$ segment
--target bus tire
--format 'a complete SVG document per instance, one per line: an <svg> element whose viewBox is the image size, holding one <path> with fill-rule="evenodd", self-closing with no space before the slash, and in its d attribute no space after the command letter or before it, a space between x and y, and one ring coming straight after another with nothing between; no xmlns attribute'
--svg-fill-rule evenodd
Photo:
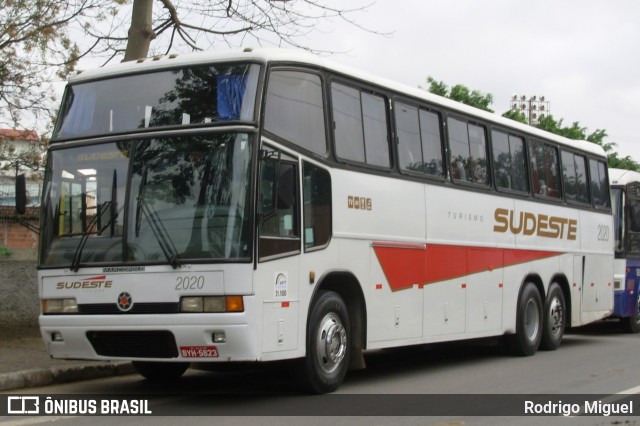
<svg viewBox="0 0 640 426"><path fill-rule="evenodd" d="M640 333L640 294L636 300L636 315L632 317L626 317L620 319L623 330L628 333Z"/></svg>
<svg viewBox="0 0 640 426"><path fill-rule="evenodd" d="M542 338L540 348L546 350L556 350L560 345L563 337L566 324L566 306L563 291L557 283L552 283L549 288L548 295L545 303L542 334Z"/></svg>
<svg viewBox="0 0 640 426"><path fill-rule="evenodd" d="M306 344L307 356L301 360L301 369L299 377L306 391L317 394L332 392L336 390L343 381L348 369L350 354L350 324L346 305L341 297L333 291L322 291L311 308L309 317Z"/></svg>
<svg viewBox="0 0 640 426"><path fill-rule="evenodd" d="M519 296L516 317L516 334L506 336L507 346L510 353L517 356L529 356L535 354L540 344L542 333L542 328L543 308L541 298L537 288L532 282L526 282Z"/></svg>
<svg viewBox="0 0 640 426"><path fill-rule="evenodd" d="M138 373L148 380L154 382L160 382L162 383L175 381L180 378L189 367L189 363L158 362L136 361L132 361L133 366Z"/></svg>

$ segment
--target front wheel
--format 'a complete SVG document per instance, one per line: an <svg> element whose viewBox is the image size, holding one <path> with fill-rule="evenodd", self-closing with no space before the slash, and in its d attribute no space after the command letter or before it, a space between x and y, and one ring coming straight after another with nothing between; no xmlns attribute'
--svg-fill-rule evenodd
<svg viewBox="0 0 640 426"><path fill-rule="evenodd" d="M516 317L516 333L513 335L506 336L506 342L509 350L513 355L522 356L529 356L534 354L539 347L542 336L542 303L539 291L533 283L527 282L524 286L519 296Z"/></svg>
<svg viewBox="0 0 640 426"><path fill-rule="evenodd" d="M343 381L348 369L350 354L350 324L346 305L341 297L333 291L326 291L321 293L311 308L308 325L306 345L307 355L301 362L300 378L305 388L313 393L325 393L335 391Z"/></svg>
<svg viewBox="0 0 640 426"><path fill-rule="evenodd" d="M554 350L558 348L562 340L566 323L566 306L563 292L557 283L552 283L549 289L544 311L544 321L541 348L547 350Z"/></svg>
<svg viewBox="0 0 640 426"><path fill-rule="evenodd" d="M640 333L640 294L636 301L635 316L631 317L621 318L621 324L624 331L628 333Z"/></svg>

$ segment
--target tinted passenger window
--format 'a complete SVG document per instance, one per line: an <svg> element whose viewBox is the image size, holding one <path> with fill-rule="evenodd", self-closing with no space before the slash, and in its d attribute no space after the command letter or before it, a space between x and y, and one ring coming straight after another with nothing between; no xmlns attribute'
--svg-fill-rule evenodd
<svg viewBox="0 0 640 426"><path fill-rule="evenodd" d="M322 246L328 243L331 237L331 181L329 173L325 170L316 166L304 162L303 169L303 193L304 235L304 245L305 249Z"/></svg>
<svg viewBox="0 0 640 426"><path fill-rule="evenodd" d="M489 181L487 170L486 140L484 127L449 117L448 124L449 139L451 154L451 173L454 180L488 185Z"/></svg>
<svg viewBox="0 0 640 426"><path fill-rule="evenodd" d="M443 168L440 123L439 114L396 102L395 115L398 139L399 161L401 170L437 176L443 176Z"/></svg>
<svg viewBox="0 0 640 426"><path fill-rule="evenodd" d="M530 142L530 164L532 179L532 188L534 195L544 196L557 199L561 198L559 175L559 165L557 149L553 146L537 141Z"/></svg>
<svg viewBox="0 0 640 426"><path fill-rule="evenodd" d="M318 75L296 71L272 71L269 78L266 98L265 113L265 129L301 147L318 154L326 155L326 140L321 79Z"/></svg>
<svg viewBox="0 0 640 426"><path fill-rule="evenodd" d="M261 261L276 257L299 252L300 247L298 161L277 150L265 146L260 155L259 210L259 256Z"/></svg>
<svg viewBox="0 0 640 426"><path fill-rule="evenodd" d="M388 136L385 101L382 97L366 93L362 93L362 104L366 162L369 164L384 167L390 167L390 162Z"/></svg>
<svg viewBox="0 0 640 426"><path fill-rule="evenodd" d="M594 204L596 207L609 208L611 204L609 192L609 185L607 175L606 164L602 161L590 159L589 161L591 190Z"/></svg>
<svg viewBox="0 0 640 426"><path fill-rule="evenodd" d="M588 203L590 202L587 182L586 159L585 157L568 152L562 150L561 159L562 157L563 180L566 200L571 202Z"/></svg>
<svg viewBox="0 0 640 426"><path fill-rule="evenodd" d="M525 158L524 144L524 140L520 137L497 131L492 131L492 144L496 184L498 188L524 192L528 192L529 188Z"/></svg>
<svg viewBox="0 0 640 426"><path fill-rule="evenodd" d="M332 87L332 98L336 155L341 159L365 163L386 168L390 167L390 161L386 112L386 104L383 97L376 95L362 92L357 89L334 83Z"/></svg>

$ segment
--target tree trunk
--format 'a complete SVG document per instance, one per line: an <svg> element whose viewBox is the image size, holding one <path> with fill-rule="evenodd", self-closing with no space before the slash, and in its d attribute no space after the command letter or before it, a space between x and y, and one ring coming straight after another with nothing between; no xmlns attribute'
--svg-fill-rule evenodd
<svg viewBox="0 0 640 426"><path fill-rule="evenodd" d="M156 36L152 26L152 20L153 0L134 0L132 13L131 26L128 32L128 41L123 62L144 58L148 56L149 48L151 42Z"/></svg>

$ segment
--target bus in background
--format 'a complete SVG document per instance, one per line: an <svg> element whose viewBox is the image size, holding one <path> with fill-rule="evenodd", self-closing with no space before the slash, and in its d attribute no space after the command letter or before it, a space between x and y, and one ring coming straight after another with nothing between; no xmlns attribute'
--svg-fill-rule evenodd
<svg viewBox="0 0 640 426"><path fill-rule="evenodd" d="M153 380L177 378L193 363L234 363L290 360L310 392L332 392L342 383L348 369L365 368L365 350L486 337L503 337L512 353L525 356L559 347L566 326L580 326L611 315L613 304L613 252L611 203L605 153L600 146L582 141L572 141L417 89L390 82L303 52L249 49L151 58L83 72L69 81L48 153L42 207L38 286L43 311L39 318L42 335L53 358L130 360L142 375Z"/></svg>
<svg viewBox="0 0 640 426"><path fill-rule="evenodd" d="M631 333L640 333L640 173L634 171L611 168L609 172L611 184L612 207L614 219L615 257L614 266L614 305L613 318L619 318L624 331Z"/></svg>

